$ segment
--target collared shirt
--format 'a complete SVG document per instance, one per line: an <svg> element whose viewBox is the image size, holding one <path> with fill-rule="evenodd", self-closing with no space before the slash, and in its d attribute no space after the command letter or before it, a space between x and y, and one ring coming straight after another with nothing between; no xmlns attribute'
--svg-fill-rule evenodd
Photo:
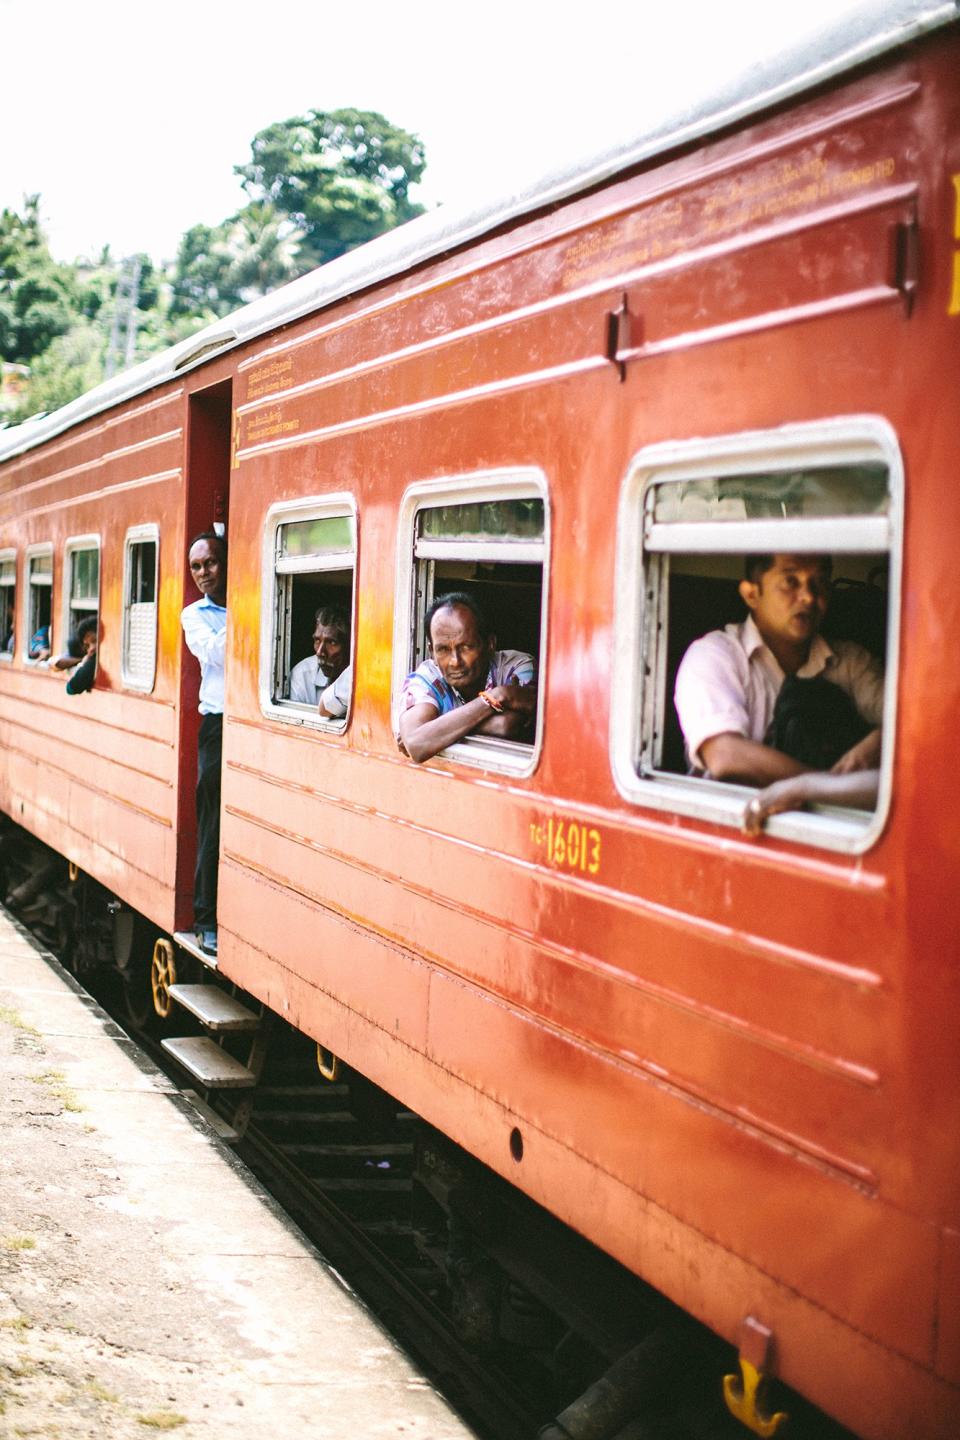
<svg viewBox="0 0 960 1440"><path fill-rule="evenodd" d="M319 660L314 654L297 663L292 669L290 677L290 700L316 707L323 692L332 683L320 667Z"/></svg>
<svg viewBox="0 0 960 1440"><path fill-rule="evenodd" d="M402 687L400 706L401 712L421 704L432 705L441 716L466 703L464 697L445 681L438 665L429 658L407 676ZM532 684L535 673L535 662L529 654L512 650L493 652L483 690L514 683L523 686Z"/></svg>
<svg viewBox="0 0 960 1440"><path fill-rule="evenodd" d="M764 642L751 615L742 624L730 624L693 642L684 655L677 674L674 698L690 761L702 774L701 746L709 739L730 732L763 744L785 676L776 658ZM811 642L808 659L796 674L803 679L821 675L847 692L861 717L873 727L882 724L884 675L880 663L864 648L851 641L834 641L831 646L819 633Z"/></svg>
<svg viewBox="0 0 960 1440"><path fill-rule="evenodd" d="M352 686L352 666L348 665L341 673L332 684L329 684L320 697L320 702L329 716L333 718L342 718L346 716L348 711Z"/></svg>
<svg viewBox="0 0 960 1440"><path fill-rule="evenodd" d="M187 646L200 662L201 678L198 709L201 714L222 714L224 707L225 634L227 618L226 608L217 604L207 595L185 608L181 613L181 621Z"/></svg>

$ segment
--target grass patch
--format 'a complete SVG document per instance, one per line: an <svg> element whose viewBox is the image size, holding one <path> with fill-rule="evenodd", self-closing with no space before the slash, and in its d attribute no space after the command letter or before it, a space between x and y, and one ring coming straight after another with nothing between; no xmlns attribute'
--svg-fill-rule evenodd
<svg viewBox="0 0 960 1440"><path fill-rule="evenodd" d="M0 1320L0 1328L9 1329L22 1336L22 1332L32 1328L32 1322L25 1316L19 1315L6 1319Z"/></svg>
<svg viewBox="0 0 960 1440"><path fill-rule="evenodd" d="M94 1398L101 1401L112 1403L117 1403L119 1398L118 1396L95 1380L90 1380L83 1384L82 1389Z"/></svg>
<svg viewBox="0 0 960 1440"><path fill-rule="evenodd" d="M3 1237L0 1241L0 1246L5 1249L11 1251L19 1251L35 1249L37 1243L34 1237L27 1235L13 1235Z"/></svg>
<svg viewBox="0 0 960 1440"><path fill-rule="evenodd" d="M65 1110L75 1113L80 1113L85 1109L84 1105L79 1101L70 1086L66 1084L63 1071L48 1070L36 1075L29 1077L33 1083L44 1086L51 1097L60 1100Z"/></svg>
<svg viewBox="0 0 960 1440"><path fill-rule="evenodd" d="M139 1424L147 1427L165 1430L176 1428L188 1422L186 1417L175 1412L160 1411L137 1414L136 1418Z"/></svg>
<svg viewBox="0 0 960 1440"><path fill-rule="evenodd" d="M15 1028L38 1037L41 1033L31 1024L23 1019L19 1012L9 1007L0 1005L0 1021L5 1022Z"/></svg>

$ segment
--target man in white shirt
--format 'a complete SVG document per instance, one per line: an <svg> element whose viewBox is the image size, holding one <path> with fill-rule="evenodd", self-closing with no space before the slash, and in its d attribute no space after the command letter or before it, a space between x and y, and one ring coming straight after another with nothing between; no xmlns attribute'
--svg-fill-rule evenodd
<svg viewBox="0 0 960 1440"><path fill-rule="evenodd" d="M803 680L820 677L843 690L869 731L831 766L834 773L845 774L877 768L880 759L883 692L883 667L862 647L848 640L829 643L818 633L828 606L832 563L827 556L781 554L747 557L746 574L738 589L750 613L744 623L706 634L688 647L677 674L674 700L693 770L716 779L763 786L812 768L766 742L779 695L787 675Z"/></svg>
<svg viewBox="0 0 960 1440"><path fill-rule="evenodd" d="M187 646L200 663L199 711L202 717L199 731L196 800L197 822L197 848L194 901L194 925L201 948L208 954L217 955L217 899L225 648L227 555L225 540L211 530L196 537L189 548L189 568L202 598L182 610L181 621Z"/></svg>
<svg viewBox="0 0 960 1440"><path fill-rule="evenodd" d="M350 622L346 613L340 606L332 605L319 608L315 616L315 626L312 639L314 654L299 662L293 667L290 677L290 700L317 708L323 692L335 682L347 666L350 652Z"/></svg>

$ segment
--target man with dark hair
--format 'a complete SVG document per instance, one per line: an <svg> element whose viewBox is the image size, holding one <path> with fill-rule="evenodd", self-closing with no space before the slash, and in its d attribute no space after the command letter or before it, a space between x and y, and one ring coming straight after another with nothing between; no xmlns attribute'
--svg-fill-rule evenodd
<svg viewBox="0 0 960 1440"><path fill-rule="evenodd" d="M227 554L225 540L214 531L205 531L192 541L189 550L189 570L202 598L182 610L181 621L187 646L200 663L199 711L202 716L199 733L196 801L197 819L197 853L195 877L194 921L198 942L205 953L217 955L217 900L225 649Z"/></svg>
<svg viewBox="0 0 960 1440"><path fill-rule="evenodd" d="M83 657L75 666L66 683L66 693L73 695L87 692L93 688L96 670L99 621L98 616L88 616L78 625L75 636ZM63 668L58 660L57 667Z"/></svg>
<svg viewBox="0 0 960 1440"><path fill-rule="evenodd" d="M760 786L817 768L843 774L877 767L880 758L883 691L882 666L862 647L846 640L829 643L818 633L828 606L832 560L824 555L748 555L739 591L750 613L744 623L729 625L695 640L682 659L676 678L675 703L693 771L715 778Z"/></svg>
<svg viewBox="0 0 960 1440"><path fill-rule="evenodd" d="M315 615L315 626L312 639L314 653L295 665L290 674L290 700L314 707L318 706L321 696L341 675L347 666L350 650L350 622L346 611L336 604L318 608Z"/></svg>
<svg viewBox="0 0 960 1440"><path fill-rule="evenodd" d="M496 636L478 603L466 592L451 592L436 599L425 616L431 657L406 677L402 691L398 738L402 749L417 763L421 763L472 732L519 740L531 732L536 716L537 694L534 682L535 665L533 657L523 652L496 649Z"/></svg>

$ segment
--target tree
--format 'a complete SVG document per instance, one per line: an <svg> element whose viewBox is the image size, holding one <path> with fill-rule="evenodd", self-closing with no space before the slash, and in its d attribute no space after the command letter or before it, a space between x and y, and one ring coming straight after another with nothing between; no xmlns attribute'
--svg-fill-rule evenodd
<svg viewBox="0 0 960 1440"><path fill-rule="evenodd" d="M418 137L397 127L375 112L344 109L329 112L317 110L271 125L257 134L252 143L252 160L249 164L234 167L252 201L269 202L302 233L297 263L300 274L423 212L423 207L409 200L409 187L418 182L425 167L424 148Z"/></svg>
<svg viewBox="0 0 960 1440"><path fill-rule="evenodd" d="M170 317L175 320L188 315L200 317L206 321L226 314L303 273L296 263L301 234L271 201L255 201L216 227L197 225L184 233L173 269Z"/></svg>
<svg viewBox="0 0 960 1440"><path fill-rule="evenodd" d="M72 268L53 261L40 224L38 195L26 196L22 214L5 208L0 215L0 358L17 363L28 363L44 351L55 338L70 329L77 312L77 288Z"/></svg>
<svg viewBox="0 0 960 1440"><path fill-rule="evenodd" d="M104 336L99 324L79 316L70 330L54 339L39 358L32 364L28 381L24 388L21 401L9 418L15 424L37 413L54 411L98 384L103 377Z"/></svg>

